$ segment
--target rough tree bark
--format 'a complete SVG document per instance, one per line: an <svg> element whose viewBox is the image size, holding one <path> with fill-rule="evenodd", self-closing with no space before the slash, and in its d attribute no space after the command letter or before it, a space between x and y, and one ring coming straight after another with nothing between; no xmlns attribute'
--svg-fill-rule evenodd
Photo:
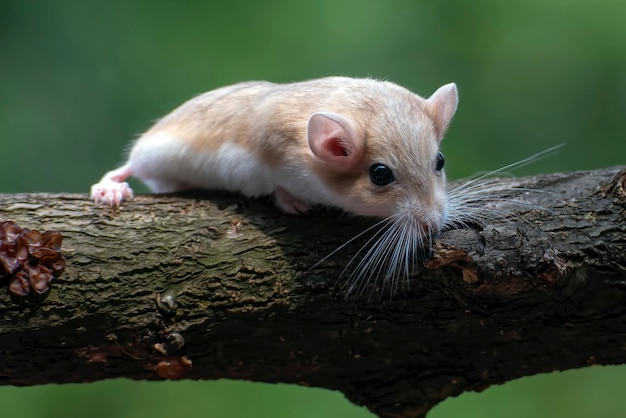
<svg viewBox="0 0 626 418"><path fill-rule="evenodd" d="M29 302L13 299L4 288L0 293L0 382L15 385L89 381L117 377L140 379L184 378L197 379L229 378L316 386L340 390L350 399L382 417L419 417L443 399L467 390L478 390L522 376L589 365L626 363L626 168L614 168L595 171L557 174L503 181L544 192L521 192L507 210L516 212L514 220L496 220L485 227L444 232L435 242L433 258L408 282L410 286L394 294L378 289L371 293L380 297L347 300L336 278L366 238L352 244L309 272L309 267L373 222L326 210L300 217L283 216L267 203L224 194L173 196L140 196L116 210L92 204L85 195L22 194L0 196L0 220L12 219L25 228L61 231L67 266L45 299Z"/></svg>

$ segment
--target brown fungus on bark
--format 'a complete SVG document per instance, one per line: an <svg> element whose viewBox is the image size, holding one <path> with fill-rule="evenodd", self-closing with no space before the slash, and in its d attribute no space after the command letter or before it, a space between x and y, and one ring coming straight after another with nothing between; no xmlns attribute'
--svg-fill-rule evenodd
<svg viewBox="0 0 626 418"><path fill-rule="evenodd" d="M42 294L48 291L52 279L63 271L65 264L65 259L61 253L62 235L56 231L47 231L43 233L26 228L22 228L12 221L0 222L0 279L8 278L10 292L14 295L20 297L26 297L32 293Z"/></svg>

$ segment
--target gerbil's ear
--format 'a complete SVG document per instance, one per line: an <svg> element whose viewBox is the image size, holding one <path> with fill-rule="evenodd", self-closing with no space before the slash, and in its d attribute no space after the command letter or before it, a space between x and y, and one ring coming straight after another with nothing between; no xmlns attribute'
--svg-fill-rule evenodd
<svg viewBox="0 0 626 418"><path fill-rule="evenodd" d="M458 91L455 83L450 83L441 87L427 99L428 106L437 126L436 125L440 140L445 132L456 110L458 102Z"/></svg>
<svg viewBox="0 0 626 418"><path fill-rule="evenodd" d="M312 115L309 120L307 133L309 146L314 155L324 161L333 164L339 171L348 171L353 169L362 161L364 153L362 141L358 138L352 122L339 114L327 112L320 112Z"/></svg>

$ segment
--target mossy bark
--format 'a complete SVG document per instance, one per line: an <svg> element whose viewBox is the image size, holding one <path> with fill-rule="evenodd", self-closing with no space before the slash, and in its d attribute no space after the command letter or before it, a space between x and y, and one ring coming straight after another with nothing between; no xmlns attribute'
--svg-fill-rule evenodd
<svg viewBox="0 0 626 418"><path fill-rule="evenodd" d="M433 257L395 294L383 288L367 289L368 298L347 297L336 279L366 238L354 242L314 269L309 268L374 221L323 210L299 217L282 215L267 202L223 194L137 197L116 210L91 203L85 195L29 194L0 196L0 221L12 219L24 228L61 231L67 266L45 297L20 301L0 291L0 383L15 385L90 381L114 377L141 379L183 378L198 379L226 378L291 383L336 389L382 417L419 417L448 396L537 373L600 364L626 363L626 171L622 168L558 174L501 181L541 191L521 194L510 208L516 217L494 221L480 228L446 231L435 241Z"/></svg>

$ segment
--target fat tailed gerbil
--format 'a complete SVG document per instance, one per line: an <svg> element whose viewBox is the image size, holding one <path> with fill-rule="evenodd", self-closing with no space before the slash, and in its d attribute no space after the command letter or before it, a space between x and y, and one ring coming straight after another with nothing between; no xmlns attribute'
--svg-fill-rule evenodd
<svg viewBox="0 0 626 418"><path fill-rule="evenodd" d="M124 180L131 176L138 177L156 193L172 192L195 188L237 191L249 196L274 194L277 205L287 213L299 213L316 204L335 206L356 214L401 220L416 235L429 237L441 230L448 213L443 156L438 147L457 107L458 98L456 84L443 85L428 98L423 98L392 82L344 77L328 77L299 83L278 84L262 81L246 82L216 89L191 99L161 119L136 141L125 165L107 173L91 190L91 197L97 202L118 206L123 199L132 197L132 191Z"/></svg>

